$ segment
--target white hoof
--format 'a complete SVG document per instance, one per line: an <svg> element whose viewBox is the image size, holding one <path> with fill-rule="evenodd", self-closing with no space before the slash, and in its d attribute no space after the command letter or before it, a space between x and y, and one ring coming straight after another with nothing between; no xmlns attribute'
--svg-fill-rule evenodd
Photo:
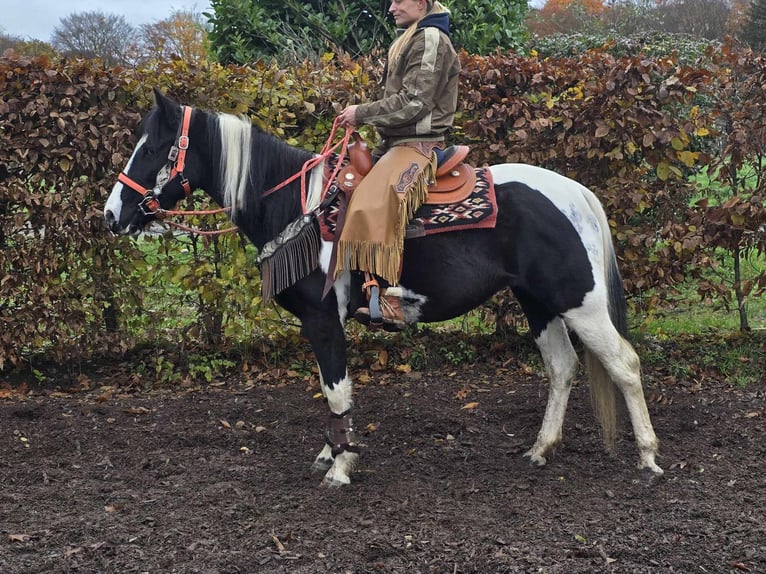
<svg viewBox="0 0 766 574"><path fill-rule="evenodd" d="M639 457L638 468L655 476L662 476L664 472L655 462L657 451L656 447L652 448L649 448L639 452Z"/></svg>
<svg viewBox="0 0 766 574"><path fill-rule="evenodd" d="M349 474L338 472L337 463L327 471L321 483L321 487L335 488L349 485L351 482Z"/></svg>
<svg viewBox="0 0 766 574"><path fill-rule="evenodd" d="M665 474L664 473L663 469L653 462L649 463L639 463L638 468L643 472L649 473L655 477L659 477Z"/></svg>
<svg viewBox="0 0 766 574"><path fill-rule="evenodd" d="M342 481L332 478L324 477L320 485L321 487L326 488L338 488L350 485L350 480L346 482Z"/></svg>
<svg viewBox="0 0 766 574"><path fill-rule="evenodd" d="M353 453L345 451L336 456L332 465L323 478L322 485L328 487L333 487L347 485L351 483L351 475L359 457L358 453Z"/></svg>
<svg viewBox="0 0 766 574"><path fill-rule="evenodd" d="M537 453L536 449L533 448L525 453L524 456L530 459L530 464L534 466L541 467L546 465L547 461L545 457Z"/></svg>

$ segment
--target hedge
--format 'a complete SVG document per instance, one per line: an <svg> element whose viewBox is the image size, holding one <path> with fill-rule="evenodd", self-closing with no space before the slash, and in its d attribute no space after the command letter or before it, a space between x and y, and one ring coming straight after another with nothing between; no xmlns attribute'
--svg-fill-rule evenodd
<svg viewBox="0 0 766 574"><path fill-rule="evenodd" d="M110 236L102 221L103 204L135 144L132 133L151 104L151 88L157 86L185 104L250 116L255 123L292 144L314 150L321 149L335 114L345 105L374 98L380 90L381 62L366 57L356 60L328 55L318 65L307 62L287 69L263 62L250 67L207 65L192 68L179 61L133 69L105 69L92 62L4 57L0 66L0 370L23 362L40 353L62 364L131 348L138 332L171 341L200 340L212 346L269 334L276 325L260 312L259 282L251 251L237 234L215 240L159 238L150 258L134 241ZM526 58L507 53L481 58L462 53L461 102L453 140L470 143L473 163L526 162L553 168L591 187L605 204L622 263L626 290L631 297L653 290L658 299L710 261L712 248L746 245L764 252L764 178L739 190L729 184L728 202L695 205L687 175L734 162L742 167L763 158L766 109L764 92L766 69L762 57L733 50L711 55L697 66L682 65L673 58L618 57L596 52L561 58ZM156 307L156 290L170 291L190 306L192 328L180 332L177 322L160 323L167 311ZM747 99L733 102L727 95L738 89L749 90ZM762 276L749 286L748 295L766 286ZM727 288L707 285L705 289L726 294Z"/></svg>

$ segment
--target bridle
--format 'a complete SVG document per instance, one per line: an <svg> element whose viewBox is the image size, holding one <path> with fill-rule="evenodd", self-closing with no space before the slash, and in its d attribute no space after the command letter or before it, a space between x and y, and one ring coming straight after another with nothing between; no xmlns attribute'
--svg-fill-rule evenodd
<svg viewBox="0 0 766 574"><path fill-rule="evenodd" d="M167 163L158 174L155 186L151 189L145 188L133 180L123 171L117 176L120 182L143 196L139 208L144 216L154 216L158 219L163 219L169 215L212 215L228 211L231 207L200 211L189 211L167 210L161 208L158 198L163 188L176 177L180 177L180 184L187 198L192 193L191 184L184 175L186 152L189 146L189 128L193 107L182 105L183 118L177 133L175 143L169 150ZM339 125L339 118L335 118L329 138L321 152L305 162L302 169L277 185L265 191L263 197L270 195L299 178L301 182L301 199L304 215L306 211L306 174L339 148L339 158L336 166L320 195L325 196L338 173L347 152L348 144L353 130L347 127L344 135L338 143L332 144ZM166 222L187 232L203 235L214 235L236 231L236 226L221 230L205 231L198 230L173 222Z"/></svg>
<svg viewBox="0 0 766 574"><path fill-rule="evenodd" d="M158 197L165 186L176 177L180 177L180 184L188 198L191 193L191 186L184 173L186 155L189 145L189 129L192 112L191 106L182 106L183 119L179 126L174 145L170 148L166 165L159 173L155 185L152 189L145 188L133 180L122 170L117 180L143 196L142 200L139 204L139 208L145 216L153 215L159 219L163 218L167 213L160 208Z"/></svg>

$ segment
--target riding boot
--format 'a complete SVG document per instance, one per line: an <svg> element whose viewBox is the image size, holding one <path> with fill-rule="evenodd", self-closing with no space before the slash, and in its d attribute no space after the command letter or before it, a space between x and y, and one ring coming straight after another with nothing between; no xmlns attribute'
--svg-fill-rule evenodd
<svg viewBox="0 0 766 574"><path fill-rule="evenodd" d="M384 289L380 297L380 303L383 320L383 329L389 332L398 332L404 330L407 326L404 318L400 296L390 293L391 289Z"/></svg>
<svg viewBox="0 0 766 574"><path fill-rule="evenodd" d="M373 330L381 328L389 332L397 332L406 328L406 323L402 312L400 296L390 292L393 289L380 289L377 279L373 276L366 273L366 280L363 287L368 300L368 307L361 307L353 314L356 320Z"/></svg>

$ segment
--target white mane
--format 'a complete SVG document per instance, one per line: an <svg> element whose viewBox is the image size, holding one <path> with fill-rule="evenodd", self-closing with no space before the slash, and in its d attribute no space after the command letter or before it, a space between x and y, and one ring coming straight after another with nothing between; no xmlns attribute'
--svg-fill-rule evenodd
<svg viewBox="0 0 766 574"><path fill-rule="evenodd" d="M221 159L221 187L223 191L224 206L233 208L232 219L235 211L242 211L245 207L246 191L250 166L252 124L247 117L220 113L217 117L222 148Z"/></svg>

